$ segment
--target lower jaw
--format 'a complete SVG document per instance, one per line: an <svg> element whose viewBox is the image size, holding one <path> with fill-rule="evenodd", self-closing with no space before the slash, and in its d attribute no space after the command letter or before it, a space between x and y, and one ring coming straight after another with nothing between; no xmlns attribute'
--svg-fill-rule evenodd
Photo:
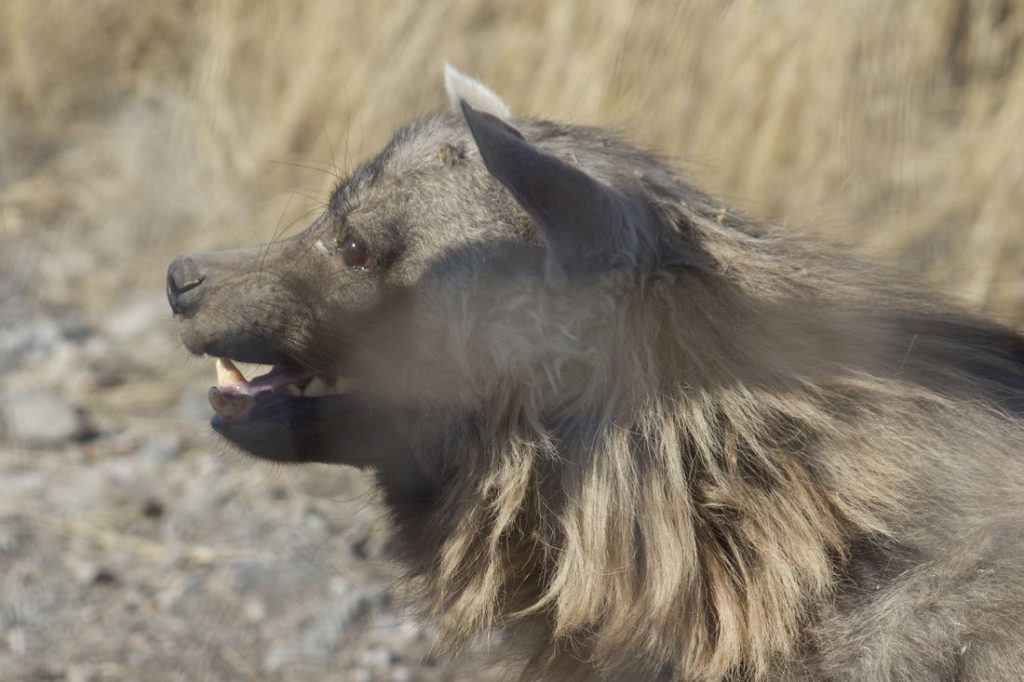
<svg viewBox="0 0 1024 682"><path fill-rule="evenodd" d="M263 394L257 396L253 406L243 420L238 417L228 419L216 414L211 420L211 426L218 434L250 454L268 460L283 462L302 462L331 461L327 453L336 451L344 444L331 442L345 435L337 430L339 420L357 415L364 409L365 401L361 395L350 393L319 397L291 397L279 394Z"/></svg>

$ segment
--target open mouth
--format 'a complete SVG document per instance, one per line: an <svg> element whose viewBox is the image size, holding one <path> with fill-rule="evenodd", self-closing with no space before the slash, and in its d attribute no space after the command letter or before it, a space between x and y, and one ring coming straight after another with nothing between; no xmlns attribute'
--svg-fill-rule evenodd
<svg viewBox="0 0 1024 682"><path fill-rule="evenodd" d="M356 388L355 382L342 378L328 379L313 374L297 365L276 365L267 373L248 380L229 358L215 358L217 385L209 389L208 398L217 418L234 424L252 418L258 407L274 396L289 398L315 398L352 394Z"/></svg>
<svg viewBox="0 0 1024 682"><path fill-rule="evenodd" d="M275 365L264 374L247 379L230 358L219 357L215 360L217 372L217 385L208 390L208 399L215 413L211 421L214 430L242 449L261 458L284 462L317 461L331 461L334 448L355 442L351 437L353 424L366 420L365 401L355 382L347 379L328 379L314 374L294 363Z"/></svg>

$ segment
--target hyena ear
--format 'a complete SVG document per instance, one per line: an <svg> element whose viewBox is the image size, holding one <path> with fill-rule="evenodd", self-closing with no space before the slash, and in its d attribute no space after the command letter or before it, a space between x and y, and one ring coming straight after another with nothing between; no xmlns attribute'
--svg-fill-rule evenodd
<svg viewBox="0 0 1024 682"><path fill-rule="evenodd" d="M480 81L461 72L446 61L444 67L444 77L446 91L453 110L457 112L462 101L468 102L475 109L492 115L503 120L509 120L512 115L509 108L500 97Z"/></svg>
<svg viewBox="0 0 1024 682"><path fill-rule="evenodd" d="M649 269L659 264L671 267L694 267L704 270L714 269L705 255L691 245L662 243L657 217L648 205L596 180L580 169L533 146L511 125L462 101L461 108L487 170L503 184L538 226L547 246L549 275L623 267Z"/></svg>

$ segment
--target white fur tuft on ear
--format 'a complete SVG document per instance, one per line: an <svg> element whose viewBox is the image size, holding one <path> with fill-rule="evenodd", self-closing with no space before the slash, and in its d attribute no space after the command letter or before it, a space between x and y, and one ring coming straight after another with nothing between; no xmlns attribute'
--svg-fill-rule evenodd
<svg viewBox="0 0 1024 682"><path fill-rule="evenodd" d="M509 120L512 116L511 111L501 98L480 81L461 72L450 64L445 61L444 70L445 86L453 111L460 112L460 101L464 101L476 110L485 112L503 120Z"/></svg>

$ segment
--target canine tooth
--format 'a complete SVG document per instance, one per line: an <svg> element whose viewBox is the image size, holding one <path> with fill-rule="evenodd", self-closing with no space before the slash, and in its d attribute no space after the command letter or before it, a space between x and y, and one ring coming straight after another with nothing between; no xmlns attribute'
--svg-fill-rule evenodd
<svg viewBox="0 0 1024 682"><path fill-rule="evenodd" d="M333 392L333 387L320 377L314 377L305 388L303 395L307 397L316 397L329 395Z"/></svg>
<svg viewBox="0 0 1024 682"><path fill-rule="evenodd" d="M296 384L292 383L284 386L281 390L285 395L292 397L298 397L303 395L303 391Z"/></svg>
<svg viewBox="0 0 1024 682"><path fill-rule="evenodd" d="M241 395L232 395L224 393L217 387L211 387L208 391L208 400L211 406L217 414L225 418L231 418L236 416L243 411L247 403L248 397Z"/></svg>
<svg viewBox="0 0 1024 682"><path fill-rule="evenodd" d="M217 358L215 363L216 367L218 386L222 386L245 381L245 377L237 368L230 359L222 358Z"/></svg>

